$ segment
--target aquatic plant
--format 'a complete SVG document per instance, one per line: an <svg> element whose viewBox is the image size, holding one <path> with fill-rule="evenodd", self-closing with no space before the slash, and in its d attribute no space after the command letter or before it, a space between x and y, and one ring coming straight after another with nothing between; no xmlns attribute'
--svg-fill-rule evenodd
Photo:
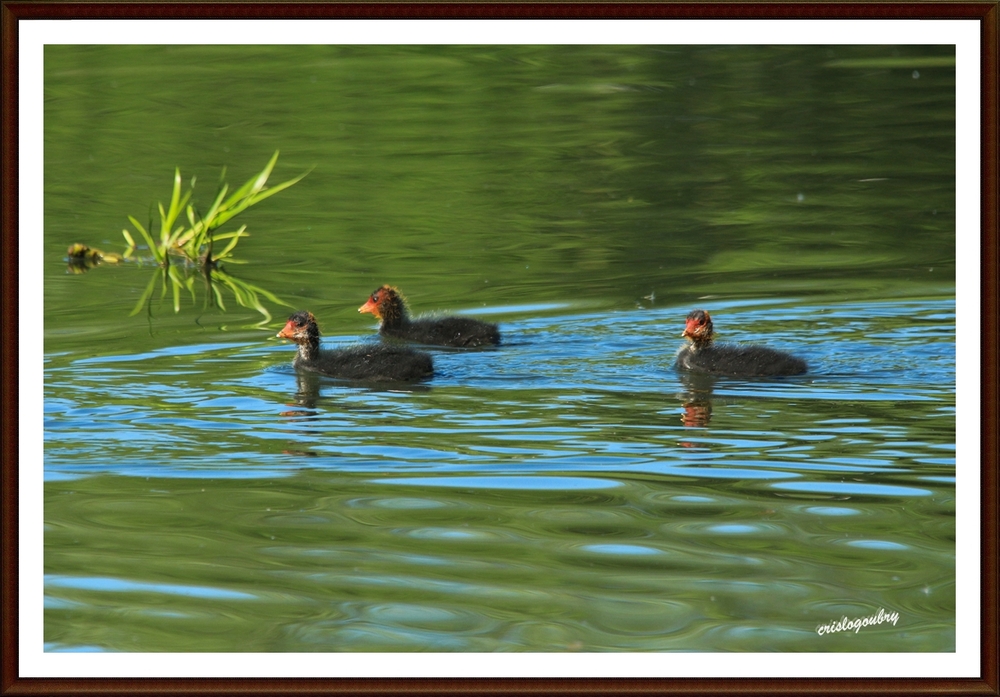
<svg viewBox="0 0 1000 697"><path fill-rule="evenodd" d="M280 152L276 151L265 168L228 197L229 185L221 181L217 195L205 215L199 215L191 201L196 178L192 179L187 191L182 193L182 180L180 170L176 167L169 206L165 208L162 202L157 205L160 218L159 240L155 240L152 234L133 216L127 217L146 242L156 262L162 266L169 266L171 254L183 256L189 263L210 266L230 257L239 240L248 235L245 224L235 231L220 233L212 232L248 208L293 185L306 176L308 172L270 188L265 187ZM124 255L128 259L137 251L138 247L128 229L123 229L123 235L128 245ZM214 244L229 239L228 243L218 254L214 250ZM183 210L189 226L182 225L175 226Z"/></svg>
<svg viewBox="0 0 1000 697"><path fill-rule="evenodd" d="M232 231L220 231L221 226L250 207L293 185L306 176L308 172L270 188L266 185L280 153L276 151L264 168L231 194L223 171L218 189L210 206L202 215L192 202L196 178L192 179L185 192L179 168L175 168L172 190L168 206L158 202L159 234L154 238L152 222L144 227L133 215L128 218L148 247L152 260L158 267L129 316L137 315L146 305L148 313L152 311L152 301L158 281L161 287L160 298L165 298L168 288L172 291L174 312L179 312L182 291L188 292L195 301L195 279L200 274L206 286L205 303L226 310L222 292L228 289L239 305L256 310L264 316L263 323L270 322L271 316L262 302L262 298L277 304L289 306L271 292L242 280L223 270L221 262L241 263L231 256L240 239L248 236L246 224ZM108 253L79 243L72 244L67 251L68 270L73 273L82 273L102 263L144 262L150 259L139 254L139 246L127 228L122 230L127 246L123 254ZM187 224L179 223L183 212Z"/></svg>
<svg viewBox="0 0 1000 697"><path fill-rule="evenodd" d="M216 306L225 311L222 289L227 288L232 292L238 304L245 307L254 309L265 317L260 324L265 324L271 321L271 315L261 301L261 296L274 303L292 307L267 290L237 278L214 266L202 266L202 274L206 288L205 306ZM181 291L186 290L191 296L193 303L196 299L195 286L195 276L191 271L190 265L182 268L177 265L159 267L151 278L140 298L131 312L130 316L136 315L146 306L148 311L152 310L151 301L159 279L161 287L160 299L165 298L168 286L172 291L174 313L179 312Z"/></svg>

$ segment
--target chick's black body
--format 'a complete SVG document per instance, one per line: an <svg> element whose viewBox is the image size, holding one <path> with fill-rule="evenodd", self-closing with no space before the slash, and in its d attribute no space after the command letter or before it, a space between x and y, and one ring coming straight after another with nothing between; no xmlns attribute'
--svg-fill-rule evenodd
<svg viewBox="0 0 1000 697"><path fill-rule="evenodd" d="M458 317L450 317L411 319L401 295L397 289L390 286L384 285L372 293L368 301L358 309L360 313L370 312L380 320L380 333L384 336L423 344L469 348L482 346L497 345L501 342L498 325L470 318Z"/></svg>
<svg viewBox="0 0 1000 697"><path fill-rule="evenodd" d="M794 375L806 372L807 366L803 360L780 351L760 346L747 346L723 344L697 348L691 345L683 347L677 355L677 364L679 368L695 372L741 377L752 377Z"/></svg>
<svg viewBox="0 0 1000 697"><path fill-rule="evenodd" d="M389 381L416 381L433 376L433 363L430 355L404 347L373 343L332 350L320 349L319 329L312 314L304 311L293 314L277 336L291 340L299 346L292 364L296 369L316 372L342 379L378 382Z"/></svg>
<svg viewBox="0 0 1000 697"><path fill-rule="evenodd" d="M445 317L437 319L429 319L411 320L404 324L386 326L384 322L379 331L384 335L423 344L460 347L474 347L486 345L495 345L499 343L499 332L496 326L469 318L451 317Z"/></svg>

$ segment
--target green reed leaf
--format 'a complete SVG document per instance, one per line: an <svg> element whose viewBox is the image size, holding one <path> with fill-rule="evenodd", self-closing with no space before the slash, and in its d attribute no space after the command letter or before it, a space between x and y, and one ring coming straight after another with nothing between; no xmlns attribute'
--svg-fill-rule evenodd
<svg viewBox="0 0 1000 697"><path fill-rule="evenodd" d="M228 256L231 251L235 247L246 228L244 224L241 228L236 231L229 243L216 257L216 259L223 259Z"/></svg>
<svg viewBox="0 0 1000 697"><path fill-rule="evenodd" d="M168 270L169 277L172 283L172 291L174 312L178 313L180 309L180 293L181 289L187 287L186 279L182 278L176 266L171 266Z"/></svg>
<svg viewBox="0 0 1000 697"><path fill-rule="evenodd" d="M153 240L151 236L138 220L132 216L128 216L129 219L136 228L141 234L145 240L151 252L158 263L163 263L164 259L165 251L160 249Z"/></svg>
<svg viewBox="0 0 1000 697"><path fill-rule="evenodd" d="M221 310L226 311L226 309L220 289L217 285L213 285L212 290L215 296L218 305Z"/></svg>
<svg viewBox="0 0 1000 697"><path fill-rule="evenodd" d="M134 316L139 313L151 296L155 288L157 277L157 273L154 272L140 298L129 316Z"/></svg>

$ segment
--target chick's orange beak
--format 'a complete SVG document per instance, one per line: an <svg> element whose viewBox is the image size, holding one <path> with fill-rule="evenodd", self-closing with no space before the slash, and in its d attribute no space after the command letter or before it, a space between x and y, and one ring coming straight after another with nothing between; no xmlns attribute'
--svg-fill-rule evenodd
<svg viewBox="0 0 1000 697"><path fill-rule="evenodd" d="M685 329L683 333L682 332L682 337L687 338L693 338L697 335L698 325L696 320L687 320Z"/></svg>
<svg viewBox="0 0 1000 697"><path fill-rule="evenodd" d="M279 338L292 339L294 330L294 325L292 321L288 321L283 329L276 335Z"/></svg>
<svg viewBox="0 0 1000 697"><path fill-rule="evenodd" d="M370 313L374 315L378 318L379 316L378 307L371 297L367 302L358 309L358 313Z"/></svg>

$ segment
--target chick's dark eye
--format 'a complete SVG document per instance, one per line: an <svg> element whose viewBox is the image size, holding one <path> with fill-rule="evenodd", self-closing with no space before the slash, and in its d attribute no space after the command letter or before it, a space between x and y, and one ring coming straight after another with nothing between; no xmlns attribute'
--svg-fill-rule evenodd
<svg viewBox="0 0 1000 697"><path fill-rule="evenodd" d="M298 319L295 322L296 327L301 327L305 325L305 324L304 320Z"/></svg>

